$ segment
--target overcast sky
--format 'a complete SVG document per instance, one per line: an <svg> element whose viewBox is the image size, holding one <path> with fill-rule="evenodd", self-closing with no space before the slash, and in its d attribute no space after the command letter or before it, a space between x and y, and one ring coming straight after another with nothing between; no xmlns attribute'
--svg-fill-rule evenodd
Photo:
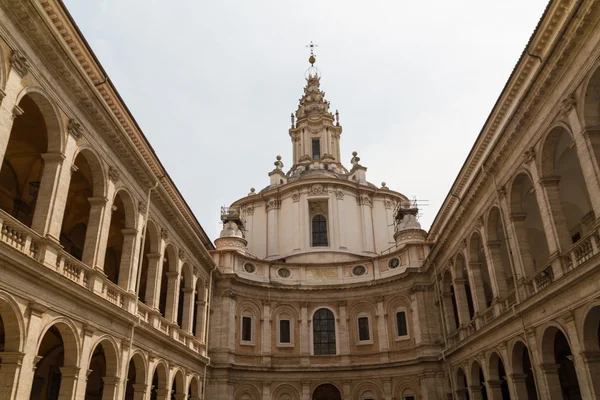
<svg viewBox="0 0 600 400"><path fill-rule="evenodd" d="M63 0L182 194L212 240L218 237L220 207L248 194L250 186L259 190L267 185L276 155L280 154L287 170L291 165L292 148L288 132L291 112L295 111L304 88L308 54L305 45L312 41L318 44L316 65L322 72L321 86L332 108L340 111L342 161L348 168L352 151L357 151L367 171L367 179L378 185L383 181L392 189L430 202L422 211L422 227L428 229L546 6L547 0L370 1L326 0L169 0Z"/></svg>

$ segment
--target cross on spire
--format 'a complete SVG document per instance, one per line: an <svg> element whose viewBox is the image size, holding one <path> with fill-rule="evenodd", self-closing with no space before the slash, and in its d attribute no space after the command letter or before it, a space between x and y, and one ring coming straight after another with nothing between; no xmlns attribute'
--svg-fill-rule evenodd
<svg viewBox="0 0 600 400"><path fill-rule="evenodd" d="M310 48L310 55L313 56L314 56L314 49L319 46L312 41L307 45L304 47Z"/></svg>

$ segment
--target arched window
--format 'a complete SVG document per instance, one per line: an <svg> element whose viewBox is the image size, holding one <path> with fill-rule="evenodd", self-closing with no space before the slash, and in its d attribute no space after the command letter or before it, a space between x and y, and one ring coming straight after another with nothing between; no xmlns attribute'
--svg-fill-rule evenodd
<svg viewBox="0 0 600 400"><path fill-rule="evenodd" d="M312 247L323 246L328 246L327 227L327 222L326 218L322 215L317 215L312 218Z"/></svg>
<svg viewBox="0 0 600 400"><path fill-rule="evenodd" d="M336 355L336 349L335 318L333 312L325 308L321 308L314 313L313 318L313 333L314 355Z"/></svg>

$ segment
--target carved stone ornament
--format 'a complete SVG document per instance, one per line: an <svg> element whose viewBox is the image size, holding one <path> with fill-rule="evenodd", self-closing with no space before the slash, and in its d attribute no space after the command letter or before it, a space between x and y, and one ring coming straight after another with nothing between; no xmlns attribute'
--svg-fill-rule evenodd
<svg viewBox="0 0 600 400"><path fill-rule="evenodd" d="M506 195L506 191L504 187L500 187L497 192L500 199L504 199Z"/></svg>
<svg viewBox="0 0 600 400"><path fill-rule="evenodd" d="M108 173L110 180L114 182L115 183L119 181L120 177L120 172L116 168L111 166L109 169Z"/></svg>
<svg viewBox="0 0 600 400"><path fill-rule="evenodd" d="M319 195L323 193L324 192L324 188L323 185L319 184L313 184L310 189L309 194L314 195Z"/></svg>
<svg viewBox="0 0 600 400"><path fill-rule="evenodd" d="M535 149L532 147L525 151L524 156L524 163L528 165L533 161L535 160L536 152L535 154Z"/></svg>
<svg viewBox="0 0 600 400"><path fill-rule="evenodd" d="M140 200L138 205L139 211L140 213L144 213L144 215L147 211L148 204L145 201L141 200Z"/></svg>
<svg viewBox="0 0 600 400"><path fill-rule="evenodd" d="M300 194L296 193L292 195L292 198L293 202L298 202L300 199Z"/></svg>
<svg viewBox="0 0 600 400"><path fill-rule="evenodd" d="M345 194L342 190L338 190L337 192L336 190L336 195L337 199L343 199Z"/></svg>
<svg viewBox="0 0 600 400"><path fill-rule="evenodd" d="M249 215L253 215L254 211L254 206L251 204L246 207L246 214Z"/></svg>
<svg viewBox="0 0 600 400"><path fill-rule="evenodd" d="M178 256L180 259L184 259L185 257L185 253L183 249L179 249L178 252Z"/></svg>
<svg viewBox="0 0 600 400"><path fill-rule="evenodd" d="M372 207L372 201L369 196L365 195L360 195L356 198L358 205L365 205L371 207Z"/></svg>
<svg viewBox="0 0 600 400"><path fill-rule="evenodd" d="M27 74L30 67L28 61L25 57L21 52L17 50L13 50L11 56L11 64L14 69L18 72L21 77L25 77Z"/></svg>
<svg viewBox="0 0 600 400"><path fill-rule="evenodd" d="M163 228L161 228L161 233L160 231L161 237L163 240L167 240L169 236L169 234L168 230L167 230Z"/></svg>
<svg viewBox="0 0 600 400"><path fill-rule="evenodd" d="M274 209L279 209L281 206L281 201L274 197L271 198L267 200L266 209L267 212Z"/></svg>
<svg viewBox="0 0 600 400"><path fill-rule="evenodd" d="M76 139L80 139L83 135L83 129L80 123L78 122L74 119L69 119L68 126L68 132Z"/></svg>
<svg viewBox="0 0 600 400"><path fill-rule="evenodd" d="M575 108L577 104L575 95L573 94L572 94L568 96L561 102L561 110L564 116L566 116Z"/></svg>
<svg viewBox="0 0 600 400"><path fill-rule="evenodd" d="M386 209L392 209L393 207L393 202L390 200L385 200L384 203Z"/></svg>

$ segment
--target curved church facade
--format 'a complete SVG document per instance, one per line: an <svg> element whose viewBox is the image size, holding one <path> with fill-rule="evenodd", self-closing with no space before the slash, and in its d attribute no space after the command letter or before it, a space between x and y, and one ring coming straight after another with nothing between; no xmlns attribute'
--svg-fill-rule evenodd
<svg viewBox="0 0 600 400"><path fill-rule="evenodd" d="M367 181L367 170L357 153L341 155L342 125L321 91L321 77L311 68L289 131L293 156L288 169L277 156L266 187L254 190L221 210L223 229L213 244L199 224L60 0L0 0L0 395L0 399L251 400L600 399L600 23L600 0L551 0L491 112L428 232L419 227L417 206L399 192Z"/></svg>

